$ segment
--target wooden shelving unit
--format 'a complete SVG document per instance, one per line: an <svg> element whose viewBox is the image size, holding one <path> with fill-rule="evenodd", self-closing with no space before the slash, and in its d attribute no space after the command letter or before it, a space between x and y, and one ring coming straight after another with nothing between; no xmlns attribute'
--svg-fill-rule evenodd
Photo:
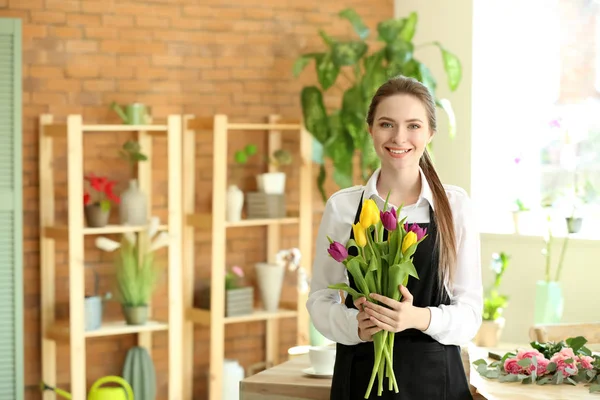
<svg viewBox="0 0 600 400"><path fill-rule="evenodd" d="M170 115L165 125L84 125L81 115L69 115L65 123L54 123L52 115L41 115L39 127L40 147L39 165L40 197L42 343L42 380L52 386L56 385L57 342L67 342L70 348L70 391L74 399L87 399L86 376L86 338L131 334L137 334L138 346L144 346L150 353L152 348L152 332L168 331L169 400L181 400L183 383L182 364L183 345L181 340L183 319L181 256L182 246L181 236L183 220L181 206L182 181L181 160L181 141L182 137L181 116ZM86 332L84 321L84 235L120 234L127 232L140 233L146 231L147 226L130 226L110 225L100 228L85 228L83 207L84 181L83 160L84 156L83 135L88 132L97 135L103 132L137 132L142 152L149 156L149 162L139 164L138 179L140 189L147 194L149 218L151 214L152 184L151 168L153 136L166 136L168 149L168 220L159 229L168 231L172 239L168 246L168 319L164 321L149 321L146 325L138 326L127 325L123 322L104 322L99 330ZM55 225L53 161L54 140L65 143L67 148L68 218L67 225ZM55 318L55 244L57 240L68 241L69 309L69 320L59 322ZM43 399L47 400L56 398L55 392L45 391Z"/></svg>
<svg viewBox="0 0 600 400"><path fill-rule="evenodd" d="M308 344L309 317L305 307L306 294L299 293L296 304L280 306L285 307L274 313L257 310L250 315L225 318L225 289L223 272L225 268L227 255L226 230L260 226L267 226L267 262L274 262L275 255L280 250L281 226L285 224L298 224L298 247L302 254L302 266L310 272L312 249L312 181L311 137L300 122L281 122L278 116L270 116L267 123L231 123L226 115L217 115L212 118L199 118L189 115L184 117L183 154L183 205L185 220L183 235L184 295L184 306L186 310L186 321L184 327L184 375L191 378L184 381L184 397L191 400L193 385L193 337L194 323L210 327L210 359L209 400L221 400L225 329L225 325L254 321L264 321L266 325L266 365L278 364L279 336L276 323L282 318L296 318L298 327L297 344ZM300 158L299 185L299 207L298 215L275 219L254 219L231 222L226 222L226 196L228 160L228 133L233 130L254 131L268 131L268 155L281 148L283 131L292 131L299 135L300 151L293 156ZM213 150L212 211L206 214L196 213L194 201L197 188L195 184L195 150L196 134L202 131L212 131ZM211 310L193 308L195 263L194 238L196 228L210 232L212 240L211 285Z"/></svg>

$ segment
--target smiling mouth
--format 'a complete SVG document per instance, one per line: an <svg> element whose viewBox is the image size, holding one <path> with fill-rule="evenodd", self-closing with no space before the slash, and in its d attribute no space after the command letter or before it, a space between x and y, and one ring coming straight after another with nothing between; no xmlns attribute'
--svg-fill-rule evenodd
<svg viewBox="0 0 600 400"><path fill-rule="evenodd" d="M410 149L394 149L387 147L388 152L389 152L394 155L401 155L409 153L412 150Z"/></svg>

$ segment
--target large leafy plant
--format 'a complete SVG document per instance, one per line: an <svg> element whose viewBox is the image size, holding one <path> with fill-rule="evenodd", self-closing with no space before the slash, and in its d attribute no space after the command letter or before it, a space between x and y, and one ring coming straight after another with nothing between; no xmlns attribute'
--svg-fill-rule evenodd
<svg viewBox="0 0 600 400"><path fill-rule="evenodd" d="M437 82L429 68L415 57L416 46L412 42L417 26L417 14L413 12L408 17L382 21L377 25L378 39L382 46L371 52L366 41L371 32L354 9L345 9L338 14L351 24L358 38L340 40L330 36L322 30L318 31L326 46L322 52L307 53L300 56L293 65L293 73L297 78L309 63L314 60L319 87L315 85L304 87L301 92L301 102L304 121L307 129L313 136L317 145L322 147L323 159L319 160L321 166L317 182L322 198L326 201L324 186L326 174L323 158L331 158L334 167L333 178L336 184L342 188L351 186L353 182L353 154L360 152L362 178L366 180L379 165L379 160L374 151L366 123L366 115L370 101L378 87L391 77L401 75L415 78L427 86L435 97ZM455 92L461 80L462 70L459 59L436 41L417 46L436 46L440 49L444 68L450 90ZM323 99L323 94L334 86L344 91L339 109L327 111ZM450 119L450 135L454 135L454 118L450 101L436 98L436 104L447 112Z"/></svg>

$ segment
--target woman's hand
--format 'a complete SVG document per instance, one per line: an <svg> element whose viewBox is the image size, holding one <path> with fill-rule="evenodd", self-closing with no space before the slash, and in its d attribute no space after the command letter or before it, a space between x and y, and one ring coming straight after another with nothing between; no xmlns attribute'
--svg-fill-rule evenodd
<svg viewBox="0 0 600 400"><path fill-rule="evenodd" d="M358 325L358 334L360 339L366 342L374 340L372 338L372 336L383 329L378 327L370 320L370 316L365 312L363 304L368 302L365 297L361 297L354 301L354 304L359 311L357 315Z"/></svg>
<svg viewBox="0 0 600 400"><path fill-rule="evenodd" d="M369 317L369 321L380 328L390 332L400 332L408 329L415 328L424 331L429 326L430 318L430 311L426 308L417 307L413 306L413 296L405 286L401 285L398 287L402 296L402 301L397 301L387 297L376 294L371 294L371 298L379 302L388 306L389 308L369 302L365 303L365 312Z"/></svg>

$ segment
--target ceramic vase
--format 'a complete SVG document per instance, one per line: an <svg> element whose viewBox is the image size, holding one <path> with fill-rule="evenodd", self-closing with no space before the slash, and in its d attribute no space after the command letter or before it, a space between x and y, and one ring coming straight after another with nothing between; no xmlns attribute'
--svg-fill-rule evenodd
<svg viewBox="0 0 600 400"><path fill-rule="evenodd" d="M481 326L474 340L476 345L482 347L496 347L500 339L501 335L505 325L505 319L502 317L500 317L495 320L483 320Z"/></svg>
<svg viewBox="0 0 600 400"><path fill-rule="evenodd" d="M93 228L100 227L104 227L108 224L108 220L110 215L110 209L106 210L102 210L99 204L90 204L85 206L84 211L85 218L87 226Z"/></svg>
<svg viewBox="0 0 600 400"><path fill-rule="evenodd" d="M145 195L139 188L138 182L135 178L129 181L129 187L121 194L120 215L120 223L123 225L145 225L148 219L147 212L147 200Z"/></svg>
<svg viewBox="0 0 600 400"><path fill-rule="evenodd" d="M281 265L265 263L258 263L255 265L256 269L256 274L262 302L265 311L270 312L276 312L279 308L279 304L285 271L285 267Z"/></svg>
<svg viewBox="0 0 600 400"><path fill-rule="evenodd" d="M244 192L235 185L230 185L227 191L226 208L226 218L228 222L237 222L241 220L242 211L244 202Z"/></svg>
<svg viewBox="0 0 600 400"><path fill-rule="evenodd" d="M268 173L264 173L257 176L257 186L259 191L268 194L282 194L285 192L286 174L282 172L272 172Z"/></svg>
<svg viewBox="0 0 600 400"><path fill-rule="evenodd" d="M143 325L147 322L148 316L148 306L122 306L123 313L126 321L128 325Z"/></svg>
<svg viewBox="0 0 600 400"><path fill-rule="evenodd" d="M538 281L536 285L535 310L534 319L535 324L559 323L561 321L563 313L564 302L561 285L557 282Z"/></svg>

